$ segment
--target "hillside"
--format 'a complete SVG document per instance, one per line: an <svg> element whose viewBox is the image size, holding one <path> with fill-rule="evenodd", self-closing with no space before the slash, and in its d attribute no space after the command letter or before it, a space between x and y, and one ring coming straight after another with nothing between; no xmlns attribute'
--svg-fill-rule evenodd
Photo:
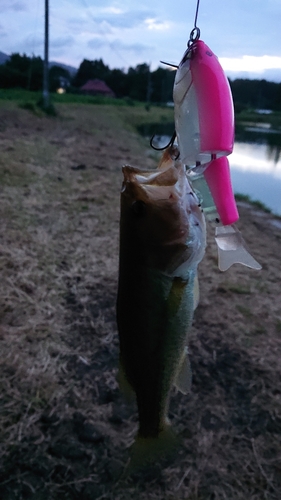
<svg viewBox="0 0 281 500"><path fill-rule="evenodd" d="M10 57L6 54L0 51L0 64L4 64L9 58Z"/></svg>

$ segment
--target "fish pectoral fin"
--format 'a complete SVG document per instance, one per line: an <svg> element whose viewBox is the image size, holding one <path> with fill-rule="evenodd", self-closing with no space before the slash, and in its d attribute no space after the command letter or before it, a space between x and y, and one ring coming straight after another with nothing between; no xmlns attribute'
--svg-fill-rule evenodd
<svg viewBox="0 0 281 500"><path fill-rule="evenodd" d="M198 276L197 272L194 279L193 296L193 309L194 311L197 307L199 303L200 296L199 283Z"/></svg>
<svg viewBox="0 0 281 500"><path fill-rule="evenodd" d="M123 393L128 401L132 401L135 397L135 392L132 386L129 382L127 378L121 361L119 361L119 368L117 376L117 381L120 389Z"/></svg>
<svg viewBox="0 0 281 500"><path fill-rule="evenodd" d="M178 372L177 372L174 384L178 390L184 394L185 394L189 393L191 389L192 375L190 363L188 355L188 349L186 346L179 366Z"/></svg>

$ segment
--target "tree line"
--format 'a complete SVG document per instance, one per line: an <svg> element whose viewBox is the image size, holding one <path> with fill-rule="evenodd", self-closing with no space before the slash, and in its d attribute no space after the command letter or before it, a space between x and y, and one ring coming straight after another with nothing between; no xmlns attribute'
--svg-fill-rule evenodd
<svg viewBox="0 0 281 500"><path fill-rule="evenodd" d="M66 69L58 65L53 65L49 70L49 81L50 91L54 92L60 86L65 86L68 92L79 92L80 87L89 80L97 78L104 81L113 91L117 98L127 97L133 100L156 103L164 103L172 101L172 92L175 73L167 68L159 68L151 72L149 66L145 63L130 68L126 71L119 69L111 69L100 59L91 61L84 58L75 75L71 76ZM237 113L247 108L281 110L281 84L262 80L236 79L229 80ZM37 91L42 89L43 75L43 60L39 57L29 57L15 52L4 64L0 65L0 88L20 88Z"/></svg>

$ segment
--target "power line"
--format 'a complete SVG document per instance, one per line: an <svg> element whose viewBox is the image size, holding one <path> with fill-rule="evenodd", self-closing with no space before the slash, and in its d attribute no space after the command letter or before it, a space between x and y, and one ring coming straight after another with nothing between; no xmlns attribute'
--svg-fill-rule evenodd
<svg viewBox="0 0 281 500"><path fill-rule="evenodd" d="M44 56L43 79L43 99L44 107L47 109L49 105L49 84L48 80L49 72L48 64L49 52L49 0L45 0L45 28L44 51Z"/></svg>
<svg viewBox="0 0 281 500"><path fill-rule="evenodd" d="M35 19L35 25L33 38L32 47L32 57L30 60L29 70L28 73L27 90L30 90L32 76L33 66L34 52L36 33L37 35L38 20L39 2L39 0L37 0L36 14Z"/></svg>
<svg viewBox="0 0 281 500"><path fill-rule="evenodd" d="M102 29L101 28L97 21L92 14L90 8L91 10L91 8L86 1L87 0L81 0L84 4L87 10L87 12L89 16L96 25L98 29L99 33L105 37L108 44L111 50L116 53L117 56L125 63L128 68L130 65L128 62L120 53L116 48L112 42L110 42L107 36L107 33Z"/></svg>

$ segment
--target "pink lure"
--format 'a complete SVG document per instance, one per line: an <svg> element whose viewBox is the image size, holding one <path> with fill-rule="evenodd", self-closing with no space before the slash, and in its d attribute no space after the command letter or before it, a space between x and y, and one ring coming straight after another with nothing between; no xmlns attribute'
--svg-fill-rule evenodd
<svg viewBox="0 0 281 500"><path fill-rule="evenodd" d="M204 176L210 190L220 218L223 225L228 225L232 224L238 220L239 216L231 184L231 180L228 160L225 156L211 161L204 172Z"/></svg>
<svg viewBox="0 0 281 500"><path fill-rule="evenodd" d="M175 124L181 157L182 161L186 164L191 165L197 162L205 163L211 160L211 155L224 156L232 153L234 140L234 115L232 97L228 81L217 58L203 41L197 40L185 54L180 64L176 74L174 86Z"/></svg>
<svg viewBox="0 0 281 500"><path fill-rule="evenodd" d="M214 200L218 212L223 224L233 224L239 217L231 185L228 161L224 157L232 152L234 141L234 115L232 97L229 83L217 58L207 45L199 40L194 42L184 55L176 74L173 93L175 109L175 125L179 148L181 161L192 168L199 164L206 164L206 168L204 175Z"/></svg>

